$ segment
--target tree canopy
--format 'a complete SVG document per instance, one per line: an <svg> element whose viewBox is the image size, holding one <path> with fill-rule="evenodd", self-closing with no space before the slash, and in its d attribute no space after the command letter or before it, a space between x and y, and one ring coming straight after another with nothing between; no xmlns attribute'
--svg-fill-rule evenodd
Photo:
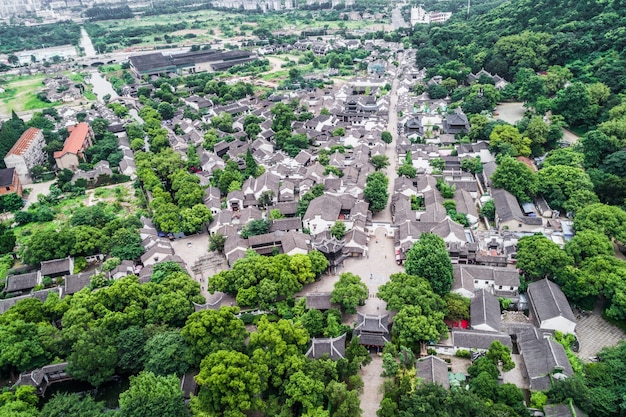
<svg viewBox="0 0 626 417"><path fill-rule="evenodd" d="M411 248L407 253L405 264L405 269L408 274L425 278L431 285L435 293L442 296L448 293L452 287L453 279L453 267L445 243L441 237L432 233L423 233L420 238Z"/></svg>

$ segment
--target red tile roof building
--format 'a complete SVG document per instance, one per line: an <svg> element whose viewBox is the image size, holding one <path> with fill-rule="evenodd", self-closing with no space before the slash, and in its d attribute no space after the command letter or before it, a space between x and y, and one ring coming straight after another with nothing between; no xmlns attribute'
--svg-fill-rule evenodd
<svg viewBox="0 0 626 417"><path fill-rule="evenodd" d="M80 162L84 160L84 151L93 144L94 134L89 124L83 122L67 129L70 133L69 137L65 141L63 149L54 153L54 158L59 169L65 169L76 170Z"/></svg>
<svg viewBox="0 0 626 417"><path fill-rule="evenodd" d="M16 193L20 196L22 196L22 187L18 176L15 168L7 168L5 169L0 169L0 195L3 195L12 193Z"/></svg>
<svg viewBox="0 0 626 417"><path fill-rule="evenodd" d="M43 136L43 132L39 129L31 127L25 131L14 145L4 157L5 165L9 168L15 168L16 171L22 184L28 184L32 183L30 176L30 171L34 166L46 164L46 155L43 149L46 144Z"/></svg>

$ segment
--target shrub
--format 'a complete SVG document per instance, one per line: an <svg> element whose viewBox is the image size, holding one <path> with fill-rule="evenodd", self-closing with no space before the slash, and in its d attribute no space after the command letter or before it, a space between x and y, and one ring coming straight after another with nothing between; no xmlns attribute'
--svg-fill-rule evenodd
<svg viewBox="0 0 626 417"><path fill-rule="evenodd" d="M468 360L471 356L471 355L470 351L461 349L456 351L455 356L461 358L468 358Z"/></svg>

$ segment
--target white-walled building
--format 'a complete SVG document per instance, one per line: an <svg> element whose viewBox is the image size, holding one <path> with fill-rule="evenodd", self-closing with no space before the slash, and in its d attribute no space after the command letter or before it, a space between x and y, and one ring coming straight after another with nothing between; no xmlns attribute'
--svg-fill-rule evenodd
<svg viewBox="0 0 626 417"><path fill-rule="evenodd" d="M25 131L14 145L4 157L5 165L9 168L14 168L22 184L29 184L33 182L30 176L30 170L37 165L43 165L46 160L46 155L43 149L46 144L44 139L42 130L31 127Z"/></svg>

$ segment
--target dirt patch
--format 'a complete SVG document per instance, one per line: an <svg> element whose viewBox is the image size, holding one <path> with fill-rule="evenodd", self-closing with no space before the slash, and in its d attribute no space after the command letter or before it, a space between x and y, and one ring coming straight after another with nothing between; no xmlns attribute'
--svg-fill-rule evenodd
<svg viewBox="0 0 626 417"><path fill-rule="evenodd" d="M508 123L513 124L522 119L526 110L523 106L524 103L518 102L514 102L512 103L505 103L499 104L496 108L496 113L494 117L499 120L502 120Z"/></svg>

